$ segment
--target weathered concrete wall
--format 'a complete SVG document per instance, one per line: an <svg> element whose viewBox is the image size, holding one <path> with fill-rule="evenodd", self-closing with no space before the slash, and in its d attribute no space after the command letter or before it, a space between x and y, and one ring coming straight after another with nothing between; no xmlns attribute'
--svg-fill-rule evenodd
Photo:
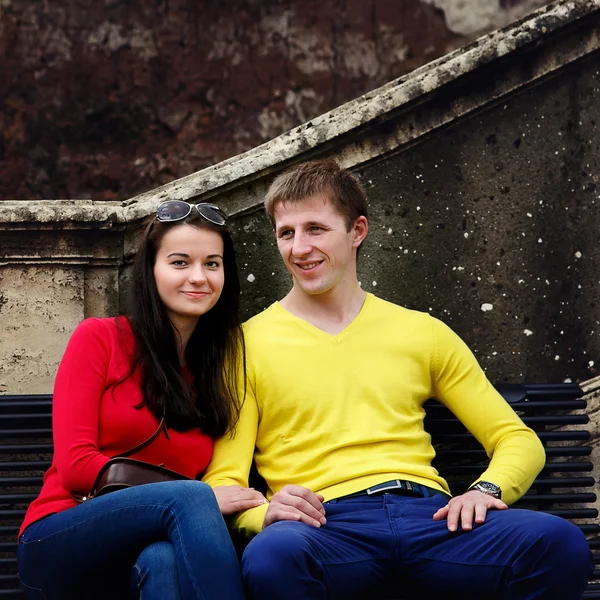
<svg viewBox="0 0 600 600"><path fill-rule="evenodd" d="M84 202L84 211L93 221L93 226L88 222L30 222L29 210L25 204L5 203L12 216L21 215L20 222L0 226L0 393L46 393L51 391L56 369L69 337L77 324L84 318L90 316L116 314L119 310L119 275L123 262L123 228L103 216L99 220L90 202ZM81 203L56 201L56 205L72 215L81 214ZM103 204L103 213L109 212L109 205ZM43 217L43 208L35 217Z"/></svg>
<svg viewBox="0 0 600 600"><path fill-rule="evenodd" d="M1 373L0 378L0 392L12 393L15 380L30 393L48 392L48 385L55 375L55 360L48 361L47 357L60 356L64 350L65 341L78 323L84 317L83 302L83 276L81 270L62 267L50 270L43 266L24 268L8 267L0 269L0 295L2 326L2 344L0 354ZM48 296L48 290L52 290L52 296ZM65 314L64 307L70 307Z"/></svg>
<svg viewBox="0 0 600 600"><path fill-rule="evenodd" d="M597 182L600 171L600 65L597 54L560 75L456 124L410 150L363 167L359 171L370 195L372 232L360 271L366 288L399 302L438 315L467 337L494 379L559 380L566 378L586 379L600 371L600 256L597 250L600 233L600 196Z"/></svg>
<svg viewBox="0 0 600 600"><path fill-rule="evenodd" d="M0 216L2 283L1 331L13 331L10 338L0 340L3 391L48 391L70 328L84 315L113 313L123 307L127 280L126 257L131 254L133 231L164 197L219 201L233 216L242 269L244 310L249 316L282 295L289 284L259 205L267 185L277 173L293 162L329 154L357 172L367 187L371 206L371 233L358 266L363 287L391 300L443 317L466 339L493 380L584 380L595 374L598 360L598 258L593 246L598 238L597 191L599 132L598 73L600 0L563 1L504 31L495 32L472 45L386 85L249 152L125 202L6 202ZM32 381L22 356L38 350L41 339L53 340L36 367L47 375ZM32 282L41 264L49 275L30 293L19 293L12 287L19 270ZM43 289L54 306L51 319L36 321ZM72 274L65 294L64 272Z"/></svg>
<svg viewBox="0 0 600 600"><path fill-rule="evenodd" d="M0 1L0 153L0 198L62 198L125 199L233 156L472 41L477 36L508 23L549 0L322 0L222 0L210 2L145 0L127 2L116 0L54 0L47 2L24 0Z"/></svg>
<svg viewBox="0 0 600 600"><path fill-rule="evenodd" d="M470 344L494 380L584 380L596 374L600 358L599 322L600 260L596 248L600 233L598 178L600 171L600 91L598 51L518 93L502 96L501 85L529 77L541 66L541 55L521 53L519 62L493 63L477 71L477 93L472 81L455 81L452 89L364 134L358 142L334 149L343 157L353 156L361 143L364 153L415 126L430 129L408 148L378 155L372 161L354 166L368 190L371 209L371 233L362 254L358 272L365 288L404 305L433 313L451 324ZM240 217L244 279L248 314L283 294L288 280L277 260L275 247L265 219L255 213ZM499 100L476 107L470 116L456 120L433 132L436 116L463 110L476 93ZM261 195L268 178L244 189L247 196ZM567 39L562 39L560 52L568 52Z"/></svg>

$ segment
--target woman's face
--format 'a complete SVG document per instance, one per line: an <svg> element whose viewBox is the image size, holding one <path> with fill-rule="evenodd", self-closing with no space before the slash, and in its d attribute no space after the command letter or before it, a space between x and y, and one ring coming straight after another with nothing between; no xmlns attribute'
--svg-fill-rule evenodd
<svg viewBox="0 0 600 600"><path fill-rule="evenodd" d="M154 276L159 295L166 308L172 322L178 329L183 326L195 325L199 317L207 312L217 303L224 286L224 272L223 261L224 247L222 238L217 232L184 224L171 228L163 237L157 252L154 268Z"/></svg>

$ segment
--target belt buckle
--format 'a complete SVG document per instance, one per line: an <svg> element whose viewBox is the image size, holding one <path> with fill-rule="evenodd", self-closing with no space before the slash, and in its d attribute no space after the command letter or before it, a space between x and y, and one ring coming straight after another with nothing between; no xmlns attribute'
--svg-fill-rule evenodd
<svg viewBox="0 0 600 600"><path fill-rule="evenodd" d="M389 490L408 490L412 492L412 484L407 481L396 479L396 480L388 482L383 483L373 487L366 490L367 495L373 495L377 494L384 493Z"/></svg>

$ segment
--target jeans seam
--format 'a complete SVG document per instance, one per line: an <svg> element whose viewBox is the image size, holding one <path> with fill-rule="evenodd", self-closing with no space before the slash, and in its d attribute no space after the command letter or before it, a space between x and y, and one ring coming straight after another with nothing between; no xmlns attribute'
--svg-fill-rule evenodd
<svg viewBox="0 0 600 600"><path fill-rule="evenodd" d="M45 594L41 588L34 587L26 584L21 578L20 574L18 573L17 572L17 577L22 586L27 589L33 591L37 592L46 600L47 600L47 598Z"/></svg>
<svg viewBox="0 0 600 600"><path fill-rule="evenodd" d="M149 508L161 508L168 509L173 514L172 509L168 506L163 504L153 503L151 504L140 504L133 506L114 508L101 514L94 515L85 520L48 534L42 537L37 537L35 539L28 541L21 537L20 543L26 546L44 541L44 542L49 540L54 536L63 534L80 527L84 524L88 524L98 519L103 518L109 513L124 511L132 509L138 509L142 507Z"/></svg>
<svg viewBox="0 0 600 600"><path fill-rule="evenodd" d="M140 584L141 576L141 571L139 567L136 562L133 567L137 572L137 579L136 586L138 590L139 594L139 600L143 600L142 587Z"/></svg>
<svg viewBox="0 0 600 600"><path fill-rule="evenodd" d="M189 562L186 551L183 545L184 544L180 544L182 554L185 565L186 571L191 574L193 571ZM177 516L171 507L166 507L174 518L174 522L180 540L180 542L182 538L181 531ZM195 580L190 576L190 580L197 594L201 596L201 591L198 586Z"/></svg>

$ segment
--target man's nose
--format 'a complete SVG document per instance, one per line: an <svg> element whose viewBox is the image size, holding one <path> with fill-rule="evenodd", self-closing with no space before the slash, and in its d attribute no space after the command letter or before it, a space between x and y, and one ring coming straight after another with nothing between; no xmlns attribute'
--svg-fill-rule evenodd
<svg viewBox="0 0 600 600"><path fill-rule="evenodd" d="M296 256L300 256L308 254L312 250L312 245L307 235L300 233L302 234L296 234L294 238L293 249L293 254Z"/></svg>

